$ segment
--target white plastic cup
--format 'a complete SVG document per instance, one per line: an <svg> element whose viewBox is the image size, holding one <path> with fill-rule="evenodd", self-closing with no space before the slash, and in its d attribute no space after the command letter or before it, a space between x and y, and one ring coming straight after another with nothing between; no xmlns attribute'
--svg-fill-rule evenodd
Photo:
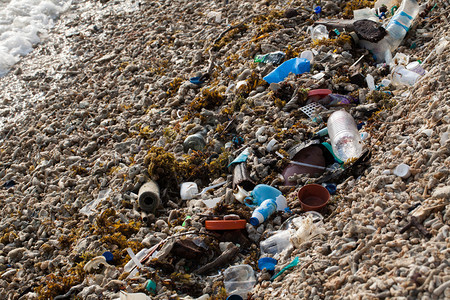
<svg viewBox="0 0 450 300"><path fill-rule="evenodd" d="M244 298L247 298L247 293L251 291L256 283L256 279L253 270L251 266L246 264L241 264L243 265L238 265L232 266L226 269L223 274L225 279L223 280L225 288L228 294L234 294L239 295Z"/></svg>
<svg viewBox="0 0 450 300"><path fill-rule="evenodd" d="M395 169L393 173L395 173L393 174L402 178L402 179L406 179L411 175L411 171L409 166L407 164L401 163Z"/></svg>
<svg viewBox="0 0 450 300"><path fill-rule="evenodd" d="M417 82L418 82L421 76L417 73L409 70L402 66L397 66L393 69L392 74L392 80L394 84L399 85L403 85L412 86Z"/></svg>
<svg viewBox="0 0 450 300"><path fill-rule="evenodd" d="M312 40L317 40L324 39L328 38L328 31L325 25L318 25L311 29L311 36Z"/></svg>
<svg viewBox="0 0 450 300"><path fill-rule="evenodd" d="M308 50L306 50L301 53L300 58L304 58L310 61L310 63L312 63L314 59L314 55L312 51Z"/></svg>
<svg viewBox="0 0 450 300"><path fill-rule="evenodd" d="M181 184L180 191L180 195L182 200L189 200L195 197L195 195L199 193L198 187L196 183L194 182L184 182Z"/></svg>

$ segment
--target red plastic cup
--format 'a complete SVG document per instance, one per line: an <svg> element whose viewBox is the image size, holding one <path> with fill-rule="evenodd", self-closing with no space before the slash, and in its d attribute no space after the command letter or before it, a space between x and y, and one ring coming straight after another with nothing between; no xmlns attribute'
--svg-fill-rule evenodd
<svg viewBox="0 0 450 300"><path fill-rule="evenodd" d="M300 201L301 206L304 211L320 211L328 202L330 198L330 194L326 188L318 184L307 184L301 188L298 192L298 198Z"/></svg>

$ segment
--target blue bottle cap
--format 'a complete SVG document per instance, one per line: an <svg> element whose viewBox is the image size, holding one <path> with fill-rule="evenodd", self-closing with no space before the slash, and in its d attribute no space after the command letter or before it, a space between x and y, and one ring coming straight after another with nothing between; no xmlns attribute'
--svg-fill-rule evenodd
<svg viewBox="0 0 450 300"><path fill-rule="evenodd" d="M266 268L266 270L272 271L274 270L277 263L277 260L273 258L269 257L265 257L258 260L258 267L261 271L262 270L265 268Z"/></svg>
<svg viewBox="0 0 450 300"><path fill-rule="evenodd" d="M107 251L102 254L105 258L107 263L108 261L108 263L112 261L113 261L114 258L112 253L108 251Z"/></svg>
<svg viewBox="0 0 450 300"><path fill-rule="evenodd" d="M259 224L259 220L257 218L253 217L251 217L249 221L250 224L254 226L258 226Z"/></svg>

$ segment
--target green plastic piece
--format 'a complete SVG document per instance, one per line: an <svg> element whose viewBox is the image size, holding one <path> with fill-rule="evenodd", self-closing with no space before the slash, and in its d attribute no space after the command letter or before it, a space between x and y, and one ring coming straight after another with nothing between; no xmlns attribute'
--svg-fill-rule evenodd
<svg viewBox="0 0 450 300"><path fill-rule="evenodd" d="M148 280L145 289L146 287L146 290L151 292L154 293L156 292L156 282L155 282L152 280Z"/></svg>
<svg viewBox="0 0 450 300"><path fill-rule="evenodd" d="M186 225L186 220L193 218L191 216L187 216L185 219L185 220L182 224L183 227L187 226Z"/></svg>
<svg viewBox="0 0 450 300"><path fill-rule="evenodd" d="M336 157L332 149L332 147L329 143L325 142L321 144L326 147L333 156L336 162L338 162L340 164L344 163L343 161Z"/></svg>
<svg viewBox="0 0 450 300"><path fill-rule="evenodd" d="M296 266L299 264L299 258L297 257L295 257L295 259L281 270L276 275L272 276L271 281L275 280L278 277L282 274L287 270Z"/></svg>

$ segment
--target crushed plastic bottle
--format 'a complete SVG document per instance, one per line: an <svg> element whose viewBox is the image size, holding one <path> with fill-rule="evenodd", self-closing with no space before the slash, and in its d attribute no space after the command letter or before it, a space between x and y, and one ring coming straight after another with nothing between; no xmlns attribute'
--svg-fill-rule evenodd
<svg viewBox="0 0 450 300"><path fill-rule="evenodd" d="M274 52L262 55L257 55L254 60L254 62L259 63L271 63L275 65L277 65L282 61L286 54L280 51L276 51L278 52Z"/></svg>

